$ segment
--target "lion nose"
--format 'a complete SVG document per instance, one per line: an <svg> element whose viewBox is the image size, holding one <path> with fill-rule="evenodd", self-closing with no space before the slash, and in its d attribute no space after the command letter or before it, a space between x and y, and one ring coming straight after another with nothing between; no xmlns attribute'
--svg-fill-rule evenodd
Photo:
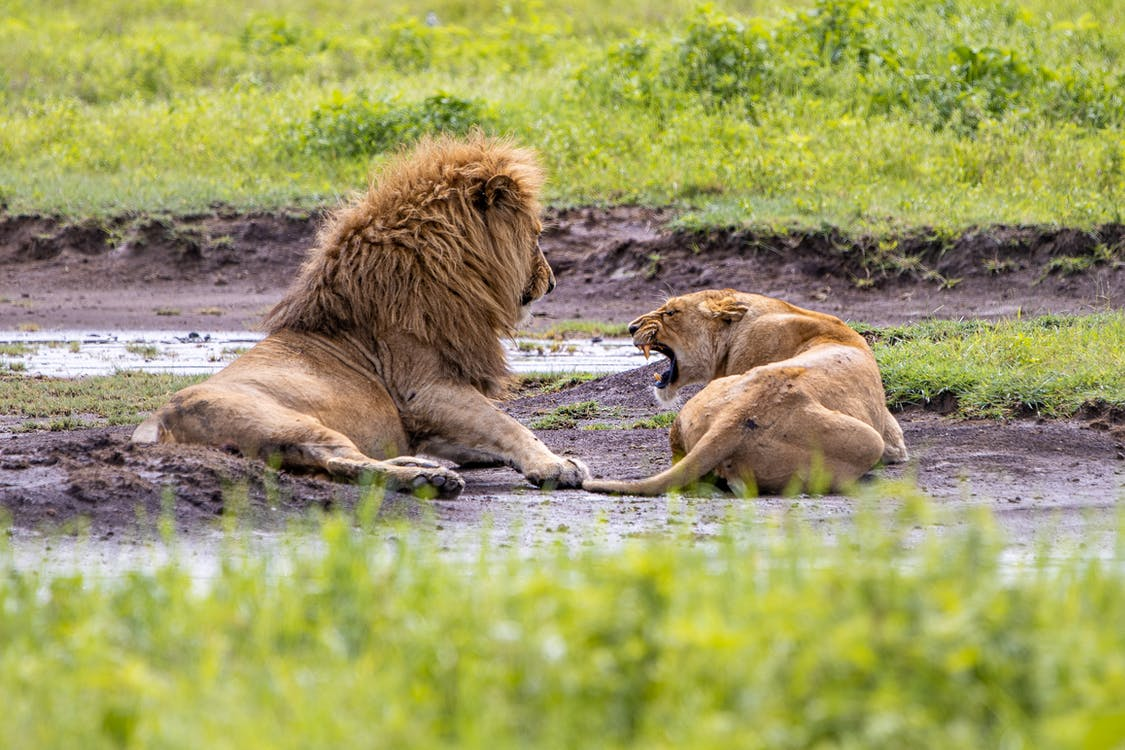
<svg viewBox="0 0 1125 750"><path fill-rule="evenodd" d="M548 278L548 283L546 292L547 294L551 293L554 289L556 285L556 281L552 272Z"/></svg>
<svg viewBox="0 0 1125 750"><path fill-rule="evenodd" d="M638 323L631 323L628 328L628 332L630 335L634 335L640 327Z"/></svg>

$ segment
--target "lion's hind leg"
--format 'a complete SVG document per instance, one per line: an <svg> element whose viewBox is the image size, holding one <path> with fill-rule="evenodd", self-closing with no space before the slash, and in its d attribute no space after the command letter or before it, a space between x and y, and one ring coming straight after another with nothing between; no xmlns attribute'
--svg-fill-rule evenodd
<svg viewBox="0 0 1125 750"><path fill-rule="evenodd" d="M442 497L456 497L465 485L458 474L434 462L411 456L377 459L362 453L350 438L308 415L275 403L257 403L252 410L247 407L244 400L219 389L209 388L203 385L183 390L139 428L133 442L193 443L221 447L232 446L246 456L277 461L285 468L325 471L334 477L353 481L366 477L383 482L391 490L431 492Z"/></svg>
<svg viewBox="0 0 1125 750"><path fill-rule="evenodd" d="M877 464L884 452L884 440L872 426L861 420L810 401L802 406L783 423L775 424L757 441L751 442L743 456L744 469L751 469L761 492L775 493L795 490L817 492L844 490Z"/></svg>

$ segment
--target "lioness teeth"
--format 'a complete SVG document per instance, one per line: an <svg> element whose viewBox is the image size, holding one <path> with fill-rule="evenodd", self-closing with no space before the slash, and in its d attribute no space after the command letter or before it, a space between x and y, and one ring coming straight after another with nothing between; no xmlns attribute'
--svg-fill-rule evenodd
<svg viewBox="0 0 1125 750"><path fill-rule="evenodd" d="M653 377L654 381L659 382L663 381L662 380L662 375L658 373L653 373Z"/></svg>
<svg viewBox="0 0 1125 750"><path fill-rule="evenodd" d="M646 344L641 346L642 351L645 358L647 361L650 357L651 346L648 344Z"/></svg>

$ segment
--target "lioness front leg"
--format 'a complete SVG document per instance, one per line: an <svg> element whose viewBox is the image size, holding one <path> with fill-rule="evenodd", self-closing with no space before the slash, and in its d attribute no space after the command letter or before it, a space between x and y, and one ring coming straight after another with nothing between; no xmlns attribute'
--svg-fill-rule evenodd
<svg viewBox="0 0 1125 750"><path fill-rule="evenodd" d="M557 456L527 428L495 407L490 401L473 388L456 386L432 387L417 395L412 404L410 419L418 423L418 432L433 435L425 443L427 449L440 455L451 455L461 451L468 455L493 456L522 474L533 484L540 487L578 488L590 475L589 470L581 460Z"/></svg>

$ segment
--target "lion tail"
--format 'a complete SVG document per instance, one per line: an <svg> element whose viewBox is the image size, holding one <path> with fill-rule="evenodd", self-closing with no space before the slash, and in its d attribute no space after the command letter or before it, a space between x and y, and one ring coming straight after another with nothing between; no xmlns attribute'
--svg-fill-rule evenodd
<svg viewBox="0 0 1125 750"><path fill-rule="evenodd" d="M141 423L134 431L130 439L131 443L156 443L160 442L164 432L162 421L158 413L154 413Z"/></svg>
<svg viewBox="0 0 1125 750"><path fill-rule="evenodd" d="M590 492L650 496L656 496L686 487L696 482L715 468L726 455L725 441L712 430L707 433L682 459L664 471L644 479L623 481L590 479L583 483L583 489Z"/></svg>

